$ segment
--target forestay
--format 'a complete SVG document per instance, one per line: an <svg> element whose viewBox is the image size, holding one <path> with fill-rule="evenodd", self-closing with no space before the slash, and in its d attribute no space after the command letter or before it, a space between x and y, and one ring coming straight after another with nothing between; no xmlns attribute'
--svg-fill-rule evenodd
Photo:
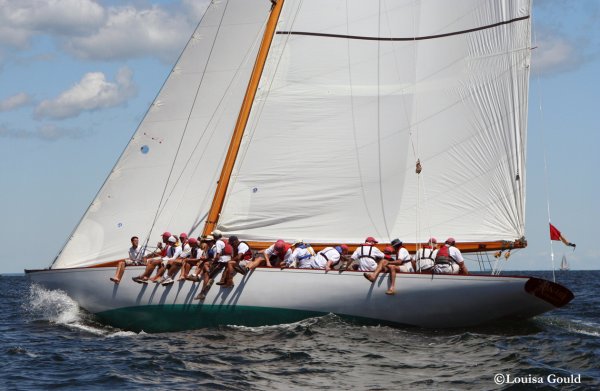
<svg viewBox="0 0 600 391"><path fill-rule="evenodd" d="M53 264L53 268L87 266L121 258L126 255L129 237L137 234L142 240L149 236L153 245L159 238L160 233L167 229L186 231L193 234L200 231L211 202L217 180L248 81L271 4L264 0L227 0L212 3L209 7L168 78L113 170L63 249Z"/></svg>
<svg viewBox="0 0 600 391"><path fill-rule="evenodd" d="M224 232L255 240L293 239L299 236L310 242L361 242L368 233L386 241L398 236L407 241L418 241L429 235L456 237L460 241L514 240L524 235L525 157L528 81L530 54L530 0L380 0L286 0L239 152L218 226ZM424 167L419 179L414 170L418 158Z"/></svg>

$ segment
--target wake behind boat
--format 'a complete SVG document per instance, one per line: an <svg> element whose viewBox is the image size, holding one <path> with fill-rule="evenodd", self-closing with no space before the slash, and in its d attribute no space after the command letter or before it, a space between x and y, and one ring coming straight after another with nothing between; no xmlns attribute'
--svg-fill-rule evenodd
<svg viewBox="0 0 600 391"><path fill-rule="evenodd" d="M573 298L571 291L557 284L534 278L510 277L469 275L397 274L397 295L386 295L387 274L370 286L358 272L258 269L246 276L236 275L234 288L212 288L202 304L193 300L199 284L180 281L169 287L136 284L130 279L140 268L128 267L122 283L113 286L108 280L115 268L107 268L123 256L123 242L140 234L145 246L167 228L185 230L190 237L209 234L216 229L247 242L258 250L279 239L291 241L300 237L319 248L341 242L355 248L369 234L388 242L400 236L413 253L428 236L456 236L463 252L510 254L511 250L525 247L525 155L531 26L529 0L508 1L446 0L415 1L391 0L387 2L294 0L228 0L211 3L164 85L113 170L49 270L27 272L30 279L51 289L62 289L85 308L114 326L151 331L177 330L224 323L252 325L294 321L315 314L333 313L364 320L428 327L468 326L505 319L525 319L566 304Z"/></svg>

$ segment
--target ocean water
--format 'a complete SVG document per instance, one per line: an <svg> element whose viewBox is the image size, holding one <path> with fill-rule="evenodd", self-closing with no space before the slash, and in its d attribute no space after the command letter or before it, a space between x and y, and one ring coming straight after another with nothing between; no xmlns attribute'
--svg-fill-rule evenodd
<svg viewBox="0 0 600 391"><path fill-rule="evenodd" d="M250 328L232 325L184 332L155 334L137 333L111 328L99 323L63 293L45 290L30 284L24 276L0 277L0 389L15 390L63 389L86 390L102 389L245 390L307 390L318 389L341 390L487 390L498 389L599 390L600 384L600 271L571 271L557 274L557 281L569 287L577 296L568 306L525 322L501 324L478 328L447 330L369 326L349 322L331 314L290 324ZM527 274L552 279L551 272L504 273Z"/></svg>

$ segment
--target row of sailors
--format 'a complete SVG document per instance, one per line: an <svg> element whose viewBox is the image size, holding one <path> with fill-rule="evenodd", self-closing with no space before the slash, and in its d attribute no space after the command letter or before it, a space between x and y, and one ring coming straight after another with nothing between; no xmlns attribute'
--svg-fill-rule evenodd
<svg viewBox="0 0 600 391"><path fill-rule="evenodd" d="M225 269L219 284L228 287L233 287L233 276L236 271L244 275L249 271L263 264L267 267L323 269L327 272L334 268L363 271L366 278L373 283L381 272L389 272L391 282L387 294L395 294L395 272L412 272L450 274L467 274L468 270L453 238L448 238L442 247L437 248L437 240L433 238L412 257L399 239L392 240L391 245L385 248L383 252L375 246L378 242L372 237L367 237L362 245L358 246L350 257L347 245L343 244L333 247L327 247L316 253L309 244L297 239L292 245L280 240L258 254L253 254L248 244L232 236L225 242L220 231L216 230L204 238L188 238L184 232L177 238L168 232L164 233L154 252L144 256L137 237L131 238L132 246L129 251L129 259L119 262L116 274L110 279L118 284L123 274L126 265L145 265L146 269L142 275L133 278L137 283L159 282L165 285L173 284L176 274L181 270L180 280L204 281L203 292L210 288L214 277L221 269ZM150 277L155 269L159 269L154 277ZM202 292L197 298L204 299ZM190 273L195 265L196 271Z"/></svg>

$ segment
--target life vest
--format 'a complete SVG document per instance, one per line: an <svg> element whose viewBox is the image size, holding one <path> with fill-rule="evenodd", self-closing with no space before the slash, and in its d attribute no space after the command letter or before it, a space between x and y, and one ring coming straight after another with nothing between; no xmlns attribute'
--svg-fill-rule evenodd
<svg viewBox="0 0 600 391"><path fill-rule="evenodd" d="M234 253L233 247L229 244L225 244L225 246L223 250L223 255L229 256L233 256L233 251Z"/></svg>
<svg viewBox="0 0 600 391"><path fill-rule="evenodd" d="M165 245L161 251L161 257L163 257L167 256L168 250L173 246L171 246L167 244L166 247Z"/></svg>
<svg viewBox="0 0 600 391"><path fill-rule="evenodd" d="M302 255L297 258L298 261L302 261L308 259L313 256L313 255L309 249L311 248L309 245L307 249L307 247L306 245L302 245L299 247L306 250L305 254Z"/></svg>
<svg viewBox="0 0 600 391"><path fill-rule="evenodd" d="M329 257L326 254L331 251L333 251L337 254L339 254L337 250L335 248L331 247L319 251L321 252L317 253L319 254L328 262L330 261ZM336 266L342 259L341 254L338 259L334 264L333 262L333 266Z"/></svg>
<svg viewBox="0 0 600 391"><path fill-rule="evenodd" d="M434 249L430 247L425 247L419 250L420 254L419 259L426 259L435 260L433 257ZM426 257L425 255L425 251L428 250L429 250L429 253Z"/></svg>
<svg viewBox="0 0 600 391"><path fill-rule="evenodd" d="M373 245L367 244L362 244L361 247L359 258L369 258L377 262L377 260L374 256L370 255L372 254ZM363 248L368 247L369 249L368 253L366 255Z"/></svg>
<svg viewBox="0 0 600 391"><path fill-rule="evenodd" d="M450 256L449 251L449 246L445 245L439 249L435 259L435 263L438 264L451 264L454 262L456 262L454 258Z"/></svg>
<svg viewBox="0 0 600 391"><path fill-rule="evenodd" d="M213 259L215 255L216 249L217 248L213 245L207 252L207 258L209 259Z"/></svg>
<svg viewBox="0 0 600 391"><path fill-rule="evenodd" d="M283 260L286 254L291 247L291 245L285 242L284 249L280 255L279 251L274 251L276 256L280 257Z"/></svg>
<svg viewBox="0 0 600 391"><path fill-rule="evenodd" d="M336 252L338 251L333 248L326 248L328 249L321 250L318 254L322 256L327 261L329 261L329 259L326 254L326 253L332 250L336 251Z"/></svg>

